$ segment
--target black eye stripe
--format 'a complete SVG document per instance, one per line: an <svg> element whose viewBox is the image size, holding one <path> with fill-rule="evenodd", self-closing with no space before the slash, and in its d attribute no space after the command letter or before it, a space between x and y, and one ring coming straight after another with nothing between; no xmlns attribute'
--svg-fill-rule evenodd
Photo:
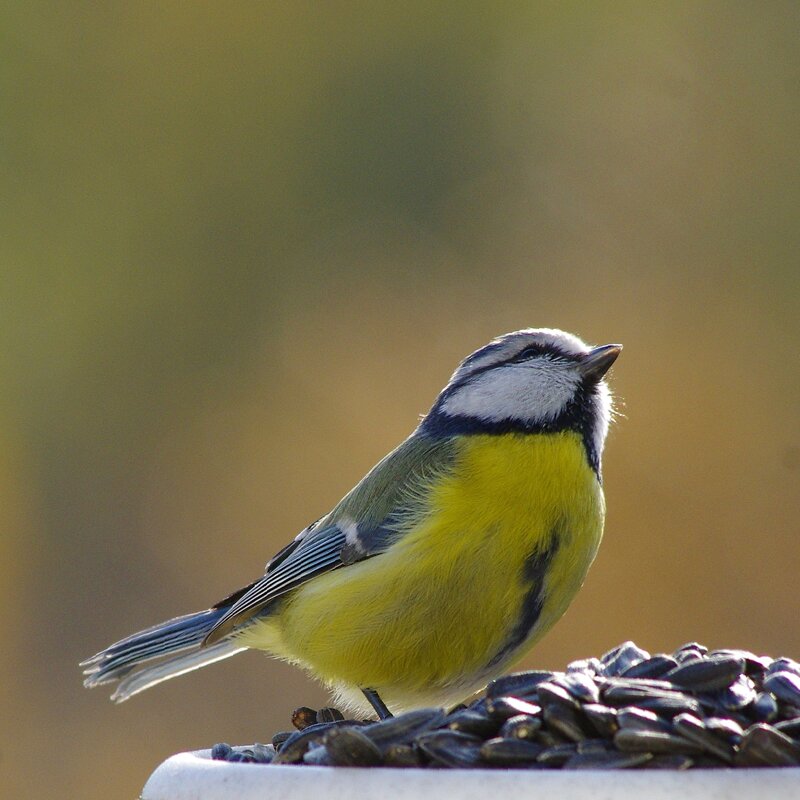
<svg viewBox="0 0 800 800"><path fill-rule="evenodd" d="M487 372L508 365L521 364L536 358L545 358L554 363L574 363L580 359L580 354L565 350L551 342L536 342L527 344L514 355L503 355L497 354L497 360L490 363L479 363L500 349L503 343L494 343L472 354L461 364L453 381L444 391L450 395L457 387L466 385Z"/></svg>
<svg viewBox="0 0 800 800"><path fill-rule="evenodd" d="M540 345L528 345L513 357L509 360L513 362L525 361L531 358L543 355L545 351Z"/></svg>
<svg viewBox="0 0 800 800"><path fill-rule="evenodd" d="M505 363L519 363L530 360L537 357L546 357L555 362L562 361L573 362L579 359L575 354L567 353L554 346L543 346L539 344L529 344L515 355L509 358Z"/></svg>

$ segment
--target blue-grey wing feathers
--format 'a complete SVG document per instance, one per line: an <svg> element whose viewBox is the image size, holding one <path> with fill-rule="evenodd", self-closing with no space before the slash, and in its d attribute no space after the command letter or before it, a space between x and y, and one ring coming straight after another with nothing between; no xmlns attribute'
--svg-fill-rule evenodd
<svg viewBox="0 0 800 800"><path fill-rule="evenodd" d="M214 625L205 638L204 643L209 645L222 639L242 621L256 613L270 603L313 577L342 565L341 552L346 540L346 533L335 525L312 531L300 538L298 544L286 558L279 560L275 566L270 563L267 573L236 601Z"/></svg>
<svg viewBox="0 0 800 800"><path fill-rule="evenodd" d="M86 677L83 685L90 687L115 681L121 682L112 696L113 701L120 702L149 687L168 679L233 655L244 648L231 639L208 648L200 648L204 638L230 606L226 604L221 606L176 618L119 641L82 663Z"/></svg>

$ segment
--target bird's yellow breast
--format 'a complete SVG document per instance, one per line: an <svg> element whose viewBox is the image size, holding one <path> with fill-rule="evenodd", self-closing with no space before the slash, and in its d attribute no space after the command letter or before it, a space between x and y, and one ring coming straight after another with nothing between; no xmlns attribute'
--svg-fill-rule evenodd
<svg viewBox="0 0 800 800"><path fill-rule="evenodd" d="M397 708L431 700L451 689L470 691L514 661L561 616L584 580L602 536L604 505L601 488L588 463L580 436L570 431L550 434L471 435L461 438L452 470L433 480L423 501L426 510L386 553L315 578L290 595L273 616L249 629L242 642L307 665L330 683L378 689L386 701Z"/></svg>

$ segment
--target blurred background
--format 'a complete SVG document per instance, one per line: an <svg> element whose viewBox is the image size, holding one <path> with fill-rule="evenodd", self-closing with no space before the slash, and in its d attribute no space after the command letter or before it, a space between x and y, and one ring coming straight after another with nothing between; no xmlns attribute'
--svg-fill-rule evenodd
<svg viewBox="0 0 800 800"><path fill-rule="evenodd" d="M497 334L524 326L560 326L596 343L623 341L626 348L611 377L624 415L612 429L604 465L608 510L605 540L584 589L561 623L523 663L556 668L631 638L652 651L671 650L688 640L798 657L797 580L800 573L800 168L800 59L797 2L729 2L696 4L428 3L91 4L11 3L3 14L0 278L0 593L2 613L0 776L9 797L134 798L153 768L170 753L226 742L268 741L297 705L325 705L326 695L301 673L252 652L181 678L115 708L104 690L84 691L77 663L115 639L172 615L202 608L258 575L271 554L332 505L372 464L410 432L461 358Z"/></svg>

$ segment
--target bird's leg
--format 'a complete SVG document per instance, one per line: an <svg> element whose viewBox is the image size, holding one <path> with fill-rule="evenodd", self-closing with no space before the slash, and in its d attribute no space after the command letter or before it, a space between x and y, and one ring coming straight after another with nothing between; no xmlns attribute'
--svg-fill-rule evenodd
<svg viewBox="0 0 800 800"><path fill-rule="evenodd" d="M393 716L383 701L375 690L371 689L361 689L364 695L378 715L380 720L384 720L392 717Z"/></svg>

